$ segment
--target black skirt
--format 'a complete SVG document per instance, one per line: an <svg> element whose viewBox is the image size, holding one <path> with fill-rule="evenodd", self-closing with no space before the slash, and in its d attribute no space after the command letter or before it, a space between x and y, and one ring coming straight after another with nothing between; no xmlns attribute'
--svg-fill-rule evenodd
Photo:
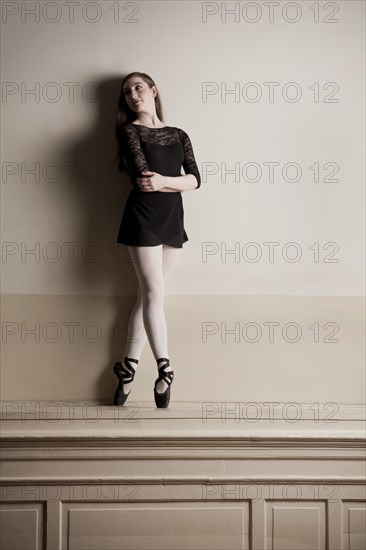
<svg viewBox="0 0 366 550"><path fill-rule="evenodd" d="M184 227L184 213L181 193L147 192L143 192L135 188L130 193L127 199L118 235L117 242L123 244L133 246L155 246L163 244L178 248L182 248L184 242L189 240Z"/></svg>

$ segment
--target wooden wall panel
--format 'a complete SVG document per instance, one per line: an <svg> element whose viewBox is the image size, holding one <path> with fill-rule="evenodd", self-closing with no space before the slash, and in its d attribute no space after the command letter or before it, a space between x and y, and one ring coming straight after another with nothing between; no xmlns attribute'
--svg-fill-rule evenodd
<svg viewBox="0 0 366 550"><path fill-rule="evenodd" d="M362 502L357 502L343 502L343 546L344 550L364 550L366 547L366 503Z"/></svg>
<svg viewBox="0 0 366 550"><path fill-rule="evenodd" d="M99 504L81 503L69 504L65 502L63 514L63 548L70 550L102 550L154 550L190 549L201 550L221 550L225 548L240 550L249 548L249 503L234 504L230 503L159 503L130 504L104 503Z"/></svg>
<svg viewBox="0 0 366 550"><path fill-rule="evenodd" d="M308 502L290 502L267 502L267 520L266 524L267 532L267 547L274 550L326 550L326 531L327 529L324 503Z"/></svg>
<svg viewBox="0 0 366 550"><path fill-rule="evenodd" d="M60 420L53 422L30 406L31 414L25 415L9 404L5 407L1 429L1 489L2 550L328 550L363 550L366 546L366 508L364 408L354 406L341 408L339 421L331 424L309 418L307 404L302 407L302 420L293 425L282 419L262 420L249 428L246 423L224 423L216 416L202 423L202 410L189 406L162 411L141 405L135 409L133 421L116 421L114 407L98 405L98 421L90 423L84 414L85 404L57 403Z"/></svg>
<svg viewBox="0 0 366 550"><path fill-rule="evenodd" d="M40 503L21 502L17 503L8 502L0 504L0 548L3 550L44 550L44 506Z"/></svg>

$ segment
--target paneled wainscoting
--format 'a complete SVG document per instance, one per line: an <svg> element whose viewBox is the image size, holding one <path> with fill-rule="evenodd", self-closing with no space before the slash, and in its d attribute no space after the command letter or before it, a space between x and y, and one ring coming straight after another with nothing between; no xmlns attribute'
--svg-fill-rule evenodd
<svg viewBox="0 0 366 550"><path fill-rule="evenodd" d="M1 550L264 550L362 550L366 547L365 446L365 411L363 406L326 404L226 403L224 411L219 403L174 403L166 410L156 409L153 403L127 403L122 409L103 402L10 402L2 401Z"/></svg>

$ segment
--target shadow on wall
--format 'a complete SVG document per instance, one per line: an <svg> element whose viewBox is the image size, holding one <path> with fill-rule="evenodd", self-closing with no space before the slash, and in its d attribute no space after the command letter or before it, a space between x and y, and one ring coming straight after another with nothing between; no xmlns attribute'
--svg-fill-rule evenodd
<svg viewBox="0 0 366 550"><path fill-rule="evenodd" d="M101 370L100 380L96 382L98 395L110 395L116 381L111 369L115 361L123 352L125 333L129 315L136 299L137 289L137 280L127 247L116 242L120 223L127 197L132 188L128 174L119 172L116 159L117 145L115 137L115 126L120 89L124 75L95 82L95 88L90 88L88 94L98 99L89 103L94 120L83 133L69 137L64 147L59 145L51 158L57 159L67 175L63 182L62 192L63 212L70 212L67 220L79 229L70 239L73 243L68 245L68 251L74 246L76 260L70 262L71 269L65 275L70 278L69 285L82 288L85 295L95 295L95 312L101 304L105 307L105 300L98 302L99 295L104 294L110 295L112 312L116 315L112 326L120 327L118 338L115 338L115 332L111 329L108 366Z"/></svg>

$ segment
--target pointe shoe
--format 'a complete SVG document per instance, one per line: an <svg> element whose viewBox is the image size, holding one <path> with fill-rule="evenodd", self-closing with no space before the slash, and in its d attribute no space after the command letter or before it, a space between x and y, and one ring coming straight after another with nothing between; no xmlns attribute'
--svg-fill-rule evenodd
<svg viewBox="0 0 366 550"><path fill-rule="evenodd" d="M157 408L167 408L169 404L170 400L170 387L173 381L174 377L174 372L171 370L166 372L166 368L170 366L169 358L161 358L157 360L157 363L161 362L164 359L165 363L160 367L158 369L159 375L155 382L154 391L154 397ZM164 380L168 386L165 392L161 393L156 391L156 385L162 380Z"/></svg>
<svg viewBox="0 0 366 550"><path fill-rule="evenodd" d="M131 389L126 395L123 390L123 385L131 382L134 380L135 372L135 368L129 363L132 362L138 363L138 360L131 358L126 357L123 359L123 363L117 361L113 368L114 371L119 380L119 383L114 396L114 405L123 406L131 392Z"/></svg>

